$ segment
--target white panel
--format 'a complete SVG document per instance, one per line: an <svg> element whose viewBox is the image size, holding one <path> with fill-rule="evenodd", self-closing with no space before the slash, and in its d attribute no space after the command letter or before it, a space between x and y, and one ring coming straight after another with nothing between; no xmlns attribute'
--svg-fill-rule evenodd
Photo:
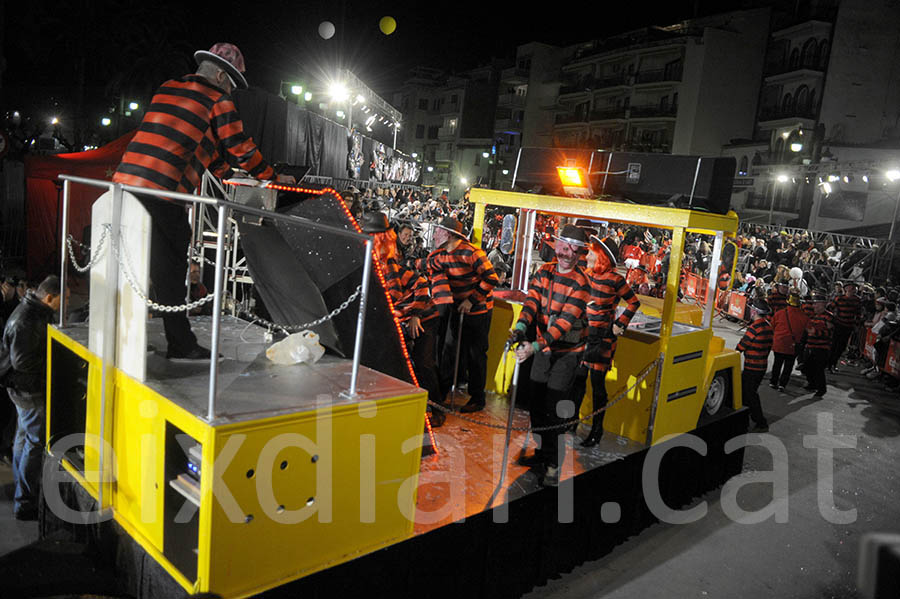
<svg viewBox="0 0 900 599"><path fill-rule="evenodd" d="M148 313L147 305L131 288L120 264L118 278L118 296L116 366L131 377L143 382L146 374L146 328ZM128 256L130 275L144 293L148 294L149 282L149 272L151 217L133 195L126 192L123 197L120 231L120 239ZM107 311L107 295L106 274L107 260L114 259L111 246L111 236L107 234L101 256L91 269L90 290L89 351L102 357L104 329ZM106 192L94 204L92 210L92 256L96 253L102 232L111 221L111 192Z"/></svg>

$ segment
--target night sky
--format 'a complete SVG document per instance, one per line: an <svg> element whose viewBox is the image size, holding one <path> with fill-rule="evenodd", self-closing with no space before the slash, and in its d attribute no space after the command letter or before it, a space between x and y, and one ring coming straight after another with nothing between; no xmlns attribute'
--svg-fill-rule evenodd
<svg viewBox="0 0 900 599"><path fill-rule="evenodd" d="M251 85L276 93L281 80L321 76L340 64L352 70L378 92L385 94L402 82L411 66L423 65L458 71L485 63L493 57L512 58L518 44L534 40L563 46L647 25L666 25L691 16L695 10L707 12L706 4L718 11L738 2L634 2L548 3L544 8L529 2L439 2L433 5L405 0L373 3L328 1L303 2L265 1L240 3L163 1L138 3L115 0L78 0L54 1L5 2L4 46L7 63L2 85L8 94L22 84L70 88L83 81L93 95L108 93L111 85L151 90L165 79L193 69L192 52L220 41L231 41L242 49L247 63L247 77ZM399 27L388 37L379 32L378 20L386 14L395 18ZM323 19L334 23L338 33L328 41L319 37L316 30Z"/></svg>

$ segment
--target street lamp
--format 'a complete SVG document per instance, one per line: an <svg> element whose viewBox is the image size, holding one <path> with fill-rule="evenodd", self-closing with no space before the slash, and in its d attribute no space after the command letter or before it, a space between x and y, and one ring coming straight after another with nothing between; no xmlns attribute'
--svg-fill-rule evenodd
<svg viewBox="0 0 900 599"><path fill-rule="evenodd" d="M130 102L128 107L131 111L135 111L139 109L139 103L133 101L131 102Z"/></svg>
<svg viewBox="0 0 900 599"><path fill-rule="evenodd" d="M106 127L110 126L112 121L109 117L103 117L101 120L101 125L105 127Z"/></svg>

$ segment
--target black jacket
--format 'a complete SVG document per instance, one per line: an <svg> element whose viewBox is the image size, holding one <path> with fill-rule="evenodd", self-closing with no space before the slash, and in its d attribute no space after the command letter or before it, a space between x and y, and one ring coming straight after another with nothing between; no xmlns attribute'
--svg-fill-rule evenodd
<svg viewBox="0 0 900 599"><path fill-rule="evenodd" d="M3 330L2 340L0 340L0 374L6 373L2 380L4 386L13 388L24 393L39 393L44 391L46 383L46 349L47 325L51 322L54 312L29 291L10 316Z"/></svg>

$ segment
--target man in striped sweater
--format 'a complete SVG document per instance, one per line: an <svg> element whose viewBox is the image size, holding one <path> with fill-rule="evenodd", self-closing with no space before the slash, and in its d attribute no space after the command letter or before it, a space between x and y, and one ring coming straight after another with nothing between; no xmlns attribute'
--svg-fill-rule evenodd
<svg viewBox="0 0 900 599"><path fill-rule="evenodd" d="M804 366L804 370L808 383L805 389L809 391L815 391L814 397L819 398L823 397L827 390L827 384L825 371L830 361L832 346L833 317L826 307L826 295L820 291L813 291L810 300L814 308L813 314L809 319L806 330L807 336L806 348L807 354Z"/></svg>
<svg viewBox="0 0 900 599"><path fill-rule="evenodd" d="M460 369L465 367L468 377L469 402L461 408L461 412L475 412L484 408L488 342L493 302L493 289L498 283L498 278L484 251L468 242L463 232L463 225L454 218L447 217L435 227L433 235L436 247L426 260L434 304L447 306L450 310L448 340L444 345L440 365L441 396L445 398L453 383L456 343L461 343L460 356ZM462 338L458 339L460 321L463 317Z"/></svg>
<svg viewBox="0 0 900 599"><path fill-rule="evenodd" d="M243 56L233 44L217 43L208 51L198 51L193 55L198 64L197 73L165 82L155 93L138 130L128 147L113 177L115 182L161 190L193 193L206 169L218 176L224 176L232 164L265 181L275 176L274 170L265 161L251 138L246 135L230 94L235 87L247 88ZM185 284L190 231L184 205L150 195L136 194L152 218L150 275L157 301L165 305L183 305L187 292ZM198 345L184 311L163 314L168 358L172 360L209 360L210 351Z"/></svg>
<svg viewBox="0 0 900 599"><path fill-rule="evenodd" d="M828 372L835 372L840 358L846 349L850 338L854 330L862 320L862 308L860 298L857 294L857 283L853 281L846 281L843 286L843 294L835 297L829 310L833 315L833 336L828 363Z"/></svg>
<svg viewBox="0 0 900 599"><path fill-rule="evenodd" d="M511 339L521 340L530 324L536 323L537 341L521 343L516 350L517 359L521 363L534 356L530 377L535 386L531 416L533 427L554 426L558 428L541 432L540 447L532 457L518 460L521 465L542 467L541 480L543 485L554 486L559 483L559 467L565 454L565 434L559 426L562 421L558 412L559 403L569 400L577 369L580 365L585 339L585 311L590 292L589 284L584 274L576 265L580 253L585 246L586 237L584 231L573 225L565 225L555 242L556 262L544 264L530 279L528 293Z"/></svg>
<svg viewBox="0 0 900 599"><path fill-rule="evenodd" d="M742 338L737 345L736 350L744 353L744 368L742 374L742 392L743 402L749 409L754 425L750 432L768 432L768 424L762 410L758 392L758 388L766 373L769 353L772 347L773 337L773 329L768 319L771 313L769 306L763 300L758 300L750 305L751 315L751 322Z"/></svg>
<svg viewBox="0 0 900 599"><path fill-rule="evenodd" d="M361 226L363 232L374 236L374 245L384 276L386 289L391 298L395 316L403 328L405 340L418 382L428 393L428 400L434 403L441 403L440 386L434 356L434 336L438 319L438 313L429 293L429 285L422 276L399 261L403 258L398 247L396 234L391 227L386 214L382 212L369 212L364 215ZM429 406L431 426L438 427L446 421L443 413Z"/></svg>

